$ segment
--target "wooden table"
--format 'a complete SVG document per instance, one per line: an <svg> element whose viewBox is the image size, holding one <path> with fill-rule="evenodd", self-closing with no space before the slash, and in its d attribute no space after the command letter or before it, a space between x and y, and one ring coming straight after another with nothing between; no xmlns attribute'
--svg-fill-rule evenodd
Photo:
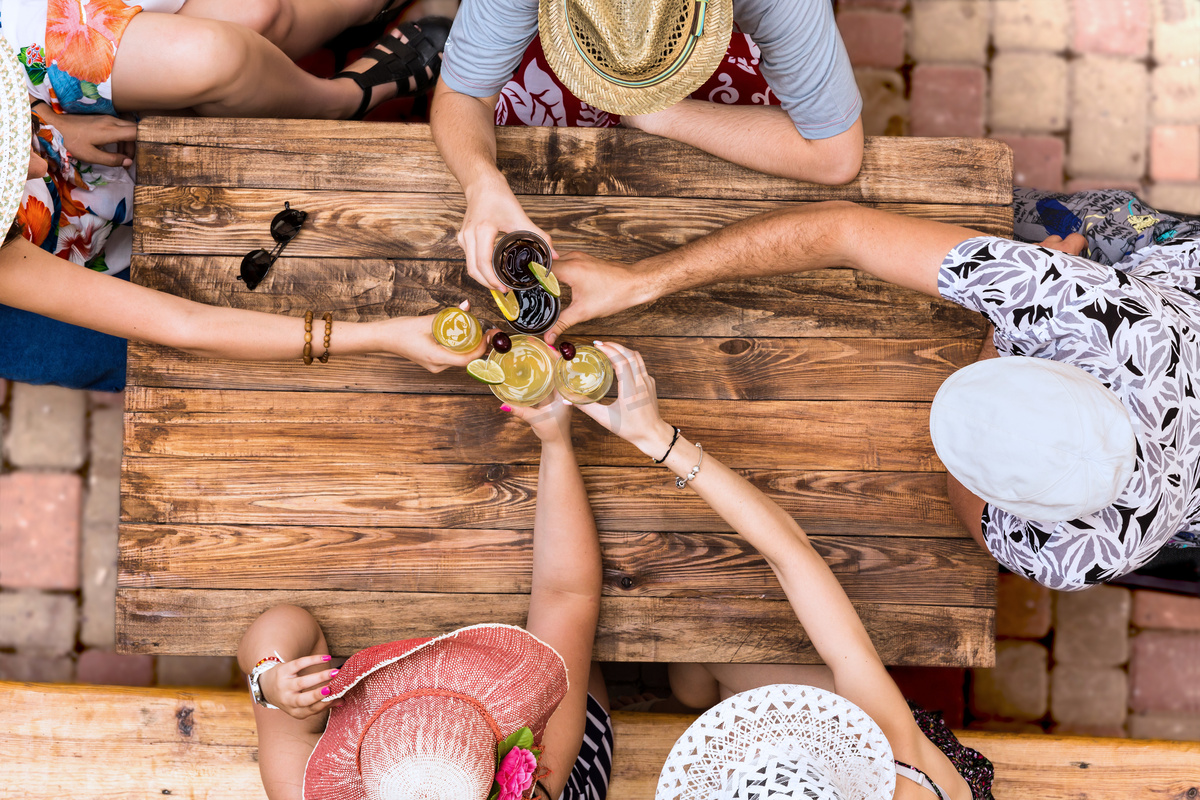
<svg viewBox="0 0 1200 800"><path fill-rule="evenodd" d="M162 347L131 343L126 412L117 626L122 651L167 654L231 654L254 616L277 603L301 604L320 620L334 654L486 620L522 624L527 611L538 445L524 424L498 411L498 400L458 369L434 376L403 360L382 356L335 358L327 365L235 363L194 357ZM640 350L658 382L664 416L780 502L803 525L844 585L886 663L915 665L988 665L993 662L994 564L955 522L928 434L928 403L942 379L977 356L982 332L979 316L842 268L768 280L740 281L684 293L580 327L579 338L608 338ZM465 204L423 125L149 118L140 124L134 270L135 281L204 302L292 314L330 310L342 321L428 313L466 297L490 314L490 300L466 277L455 235ZM501 129L498 160L531 217L553 234L557 247L626 261L663 251L741 218L791 202L843 198L1004 235L1011 232L1011 158L1004 144L979 140L874 139L868 142L862 176L847 187L821 187L757 175L668 140L625 130ZM604 549L605 593L595 651L597 660L813 663L817 658L766 564L691 492L682 492L633 448L577 414L575 439ZM309 213L309 222L256 292L234 280L243 253L269 244L268 223L286 200Z"/></svg>

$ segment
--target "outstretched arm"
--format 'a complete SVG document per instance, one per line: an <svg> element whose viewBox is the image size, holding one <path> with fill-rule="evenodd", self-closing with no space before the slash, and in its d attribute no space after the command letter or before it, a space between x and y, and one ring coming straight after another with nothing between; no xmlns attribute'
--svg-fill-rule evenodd
<svg viewBox="0 0 1200 800"><path fill-rule="evenodd" d="M832 201L786 208L748 218L671 251L628 265L605 262L580 253L569 253L554 264L557 275L572 288L572 303L564 310L549 339L582 321L610 315L685 289L720 282L833 267L852 267L898 285L938 297L937 278L942 260L953 246L979 233L963 227L884 212L843 201Z"/></svg>
<svg viewBox="0 0 1200 800"><path fill-rule="evenodd" d="M899 741L916 741L917 729L903 696L886 671L862 623L840 584L799 525L778 505L722 463L712 453L704 453L699 472L687 485L766 558L811 642L833 674L836 691L862 707L881 724L894 746ZM618 401L608 407L597 404L580 407L583 412L637 447L650 458L659 458L668 450L674 429L659 417L654 379L647 374L640 354L610 343L600 345L612 361L618 378ZM688 475L700 459L700 451L681 434L663 465L682 478Z"/></svg>
<svg viewBox="0 0 1200 800"><path fill-rule="evenodd" d="M834 185L848 183L858 174L862 161L864 137L861 120L857 121L846 131L826 139L804 139L786 112L777 106L731 105L695 100L684 100L669 108L652 114L622 117L624 125L685 143L729 161L762 173L817 183Z"/></svg>
<svg viewBox="0 0 1200 800"><path fill-rule="evenodd" d="M527 630L560 652L566 663L570 686L567 694L548 723L543 739L543 763L552 773L542 781L552 797L559 797L582 744L592 651L599 610L602 582L601 557L596 526L570 438L570 408L553 395L549 405L539 408L514 408L513 413L530 422L542 443L534 533L532 585Z"/></svg>
<svg viewBox="0 0 1200 800"><path fill-rule="evenodd" d="M0 247L0 303L115 336L170 346L201 356L242 360L282 360L299 358L303 350L305 327L303 318L207 305L109 277L45 252L22 238ZM386 352L401 355L436 373L451 365L464 365L484 352L484 343L469 354L455 354L438 346L431 336L431 317L402 317L366 323L335 321L329 351L334 355ZM319 318L323 310L314 308L313 351L319 356L323 351L324 322Z"/></svg>

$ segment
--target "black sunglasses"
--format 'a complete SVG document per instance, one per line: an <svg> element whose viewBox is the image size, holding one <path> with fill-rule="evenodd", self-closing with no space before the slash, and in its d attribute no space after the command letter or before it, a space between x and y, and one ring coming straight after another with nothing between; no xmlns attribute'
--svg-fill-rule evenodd
<svg viewBox="0 0 1200 800"><path fill-rule="evenodd" d="M249 290L254 290L265 277L268 270L280 256L285 246L297 236L308 215L305 211L290 208L290 202L285 202L285 209L277 214L271 222L271 234L277 244L271 251L256 249L246 254L242 259L239 279L244 281Z"/></svg>

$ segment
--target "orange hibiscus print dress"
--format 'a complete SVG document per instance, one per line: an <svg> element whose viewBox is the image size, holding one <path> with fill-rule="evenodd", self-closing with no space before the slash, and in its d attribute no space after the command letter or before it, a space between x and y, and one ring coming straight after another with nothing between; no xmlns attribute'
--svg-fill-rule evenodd
<svg viewBox="0 0 1200 800"><path fill-rule="evenodd" d="M145 0L137 4L116 0L0 0L0 31L19 50L19 58L25 69L30 94L48 103L57 113L95 113L114 114L111 92L111 73L122 35L132 18L143 10L174 14L185 0Z"/></svg>

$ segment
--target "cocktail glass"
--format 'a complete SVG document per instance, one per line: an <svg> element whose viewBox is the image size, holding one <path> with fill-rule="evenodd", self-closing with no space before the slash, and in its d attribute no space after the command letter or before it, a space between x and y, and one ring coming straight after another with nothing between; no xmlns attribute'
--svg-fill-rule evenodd
<svg viewBox="0 0 1200 800"><path fill-rule="evenodd" d="M561 302L559 298L552 295L540 286L534 286L533 288L513 291L518 303L518 317L510 322L511 326L521 334L539 335L549 330L558 319L561 311Z"/></svg>
<svg viewBox="0 0 1200 800"><path fill-rule="evenodd" d="M554 364L557 354L538 337L525 335L513 335L511 339L511 347L508 352L500 353L494 350L488 356L489 362L498 363L504 373L504 383L489 386L495 396L508 404L520 406L533 406L545 399L554 389Z"/></svg>
<svg viewBox="0 0 1200 800"><path fill-rule="evenodd" d="M596 402L603 398L611 386L614 375L613 365L607 356L597 348L586 345L575 345L575 356L571 359L562 358L555 364L554 375L555 387L561 396L576 405L582 405Z"/></svg>
<svg viewBox="0 0 1200 800"><path fill-rule="evenodd" d="M432 335L441 346L455 353L470 352L478 346L482 339L482 329L477 319L471 314L457 307L449 307L441 310L434 318L432 324Z"/></svg>
<svg viewBox="0 0 1200 800"><path fill-rule="evenodd" d="M492 262L494 273L503 285L512 290L523 290L538 286L537 280L528 267L529 262L543 265L549 273L552 267L552 257L550 248L543 238L531 231L514 231L503 236L496 243L493 250Z"/></svg>

